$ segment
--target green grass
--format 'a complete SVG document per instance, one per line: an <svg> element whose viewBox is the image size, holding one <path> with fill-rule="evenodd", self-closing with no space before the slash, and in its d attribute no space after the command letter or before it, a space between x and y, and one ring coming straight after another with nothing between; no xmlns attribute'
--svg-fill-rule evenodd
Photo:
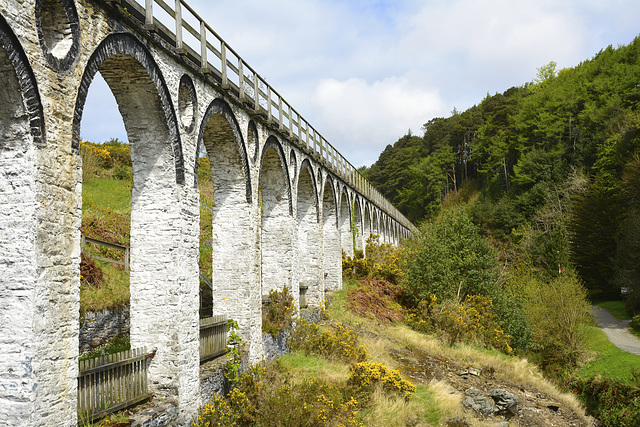
<svg viewBox="0 0 640 427"><path fill-rule="evenodd" d="M131 209L131 190L132 186L129 181L97 178L92 178L83 182L83 210L89 210L93 207L109 208L118 212L128 214Z"/></svg>
<svg viewBox="0 0 640 427"><path fill-rule="evenodd" d="M296 372L296 380L305 380L314 377L322 378L341 379L346 381L349 375L349 370L347 365L338 363L330 362L322 358L312 355L305 356L303 352L299 351L295 351L281 357L280 361L287 369Z"/></svg>
<svg viewBox="0 0 640 427"><path fill-rule="evenodd" d="M89 311L96 311L121 307L129 304L130 299L129 272L118 269L112 264L104 261L94 260L96 265L102 268L104 278L104 282L99 288L85 283L81 283L80 296L80 313L83 314Z"/></svg>
<svg viewBox="0 0 640 427"><path fill-rule="evenodd" d="M629 320L632 318L626 311L625 306L623 301L597 301L593 304L608 311L615 317L620 320Z"/></svg>
<svg viewBox="0 0 640 427"><path fill-rule="evenodd" d="M634 355L621 350L614 346L609 340L603 331L596 327L590 326L584 326L587 328L586 337L586 343L587 349L597 354L596 358L587 363L577 371L576 375L585 378L593 377L599 375L619 380L630 385L637 385L631 374L633 369L640 370L640 356Z"/></svg>

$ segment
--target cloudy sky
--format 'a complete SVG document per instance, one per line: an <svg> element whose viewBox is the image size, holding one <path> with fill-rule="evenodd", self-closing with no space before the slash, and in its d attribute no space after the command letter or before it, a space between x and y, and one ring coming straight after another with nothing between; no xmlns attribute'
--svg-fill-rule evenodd
<svg viewBox="0 0 640 427"><path fill-rule="evenodd" d="M462 111L480 102L484 97L533 80L538 67L556 60L558 69L575 66L609 45L617 46L630 43L640 32L640 0L260 0L186 0L220 36L334 146L355 166L372 165L387 144L392 144L410 129L415 134L422 134L421 126L434 117L449 117L454 107ZM98 77L91 86L82 124L82 138L99 142L115 137L126 141L126 134L114 100L104 82Z"/></svg>

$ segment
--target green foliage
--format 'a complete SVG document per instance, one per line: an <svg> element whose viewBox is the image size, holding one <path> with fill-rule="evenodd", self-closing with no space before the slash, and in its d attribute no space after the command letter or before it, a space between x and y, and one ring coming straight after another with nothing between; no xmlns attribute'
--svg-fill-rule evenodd
<svg viewBox="0 0 640 427"><path fill-rule="evenodd" d="M238 333L239 327L237 321L228 318L227 323L228 336L226 345L228 350L227 357L227 361L225 365L225 376L231 383L238 382L240 370L243 355L242 353L243 341Z"/></svg>
<svg viewBox="0 0 640 427"><path fill-rule="evenodd" d="M584 338L584 329L582 325L592 321L589 311L590 305L586 298L586 290L582 285L576 273L571 270L566 270L560 275L545 282L536 277L531 270L523 266L517 266L513 270L507 286L513 295L518 297L522 302L525 313L533 330L532 348L541 359L540 364L549 371L563 369L567 366L574 366L577 362L582 349Z"/></svg>
<svg viewBox="0 0 640 427"><path fill-rule="evenodd" d="M478 295L467 295L462 303L455 300L451 300L438 303L437 297L431 296L429 300L422 301L415 312L409 316L409 325L417 330L425 332L435 331L438 335L444 338L449 345L453 345L458 342L474 343L498 349L508 354L513 353L510 345L511 337L505 333L497 322L497 318L491 298Z"/></svg>
<svg viewBox="0 0 640 427"><path fill-rule="evenodd" d="M458 297L462 299L468 294L491 295L497 291L498 270L496 254L486 239L481 236L478 229L473 223L465 208L454 208L443 212L439 218L420 227L421 232L407 242L407 272L402 284L408 304L414 306L433 295L442 300L449 300Z"/></svg>
<svg viewBox="0 0 640 427"><path fill-rule="evenodd" d="M583 379L579 378L572 381L570 385L574 392L578 394L585 404L590 412L594 414L604 426L610 427L640 425L640 388L637 386L627 385L613 379L598 377L591 377L593 378Z"/></svg>
<svg viewBox="0 0 640 427"><path fill-rule="evenodd" d="M635 330L635 331L640 332L640 315L635 315L630 323L630 327Z"/></svg>
<svg viewBox="0 0 640 427"><path fill-rule="evenodd" d="M371 233L367 239L366 244L366 259L364 256L364 251L355 249L353 258L348 256L342 250L342 263L343 277L359 279L363 278L380 279L388 281L397 285L403 276L404 250L389 243L380 243L380 235Z"/></svg>
<svg viewBox="0 0 640 427"><path fill-rule="evenodd" d="M273 289L269 291L269 301L263 305L262 316L262 331L275 337L282 332L291 329L293 322L293 317L295 313L295 301L288 287L285 285L281 291Z"/></svg>
<svg viewBox="0 0 640 427"><path fill-rule="evenodd" d="M104 344L98 347L86 352L79 354L79 361L87 360L114 354L121 352L126 351L131 349L130 340L128 335L120 335L114 337Z"/></svg>
<svg viewBox="0 0 640 427"><path fill-rule="evenodd" d="M298 350L302 351L306 354L314 354L332 360L339 360L345 362L359 362L367 360L369 356L365 348L358 344L358 334L354 331L338 323L329 331L322 330L319 325L308 321L304 319L299 319L296 324L293 330L289 341L292 351Z"/></svg>
<svg viewBox="0 0 640 427"><path fill-rule="evenodd" d="M328 425L361 426L357 411L361 406L357 395L344 384L332 382L315 377L305 381L299 382L277 361L273 363L256 365L247 372L241 375L235 386L225 398L214 394L213 400L205 405L191 425L195 427L226 426L324 426Z"/></svg>
<svg viewBox="0 0 640 427"><path fill-rule="evenodd" d="M616 253L616 230L623 213L619 190L606 188L604 183L599 180L590 184L586 191L576 194L571 205L569 220L567 224L571 245L571 258L574 263L579 274L594 297L608 299L613 299L620 296L620 287L615 285L613 267L610 259L612 255Z"/></svg>
<svg viewBox="0 0 640 427"><path fill-rule="evenodd" d="M352 368L348 383L371 393L373 387L377 384L381 384L384 389L393 392L400 394L406 400L410 400L416 392L416 386L403 378L398 370L391 369L380 363L374 362L359 362Z"/></svg>

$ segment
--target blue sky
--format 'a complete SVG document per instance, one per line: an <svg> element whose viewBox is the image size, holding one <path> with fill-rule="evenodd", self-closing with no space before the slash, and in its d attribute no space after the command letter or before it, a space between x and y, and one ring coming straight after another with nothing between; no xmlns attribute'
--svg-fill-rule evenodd
<svg viewBox="0 0 640 427"><path fill-rule="evenodd" d="M355 166L372 164L387 144L392 144L410 129L420 135L422 125L434 117L448 117L454 107L462 111L480 102L484 97L533 80L538 67L556 60L559 69L576 65L610 45L629 44L640 32L640 0L399 0L395 1L339 0L186 0L233 49L262 76L333 145ZM98 77L91 86L82 123L82 138L98 142L115 137L126 141L126 134L114 100L105 84Z"/></svg>

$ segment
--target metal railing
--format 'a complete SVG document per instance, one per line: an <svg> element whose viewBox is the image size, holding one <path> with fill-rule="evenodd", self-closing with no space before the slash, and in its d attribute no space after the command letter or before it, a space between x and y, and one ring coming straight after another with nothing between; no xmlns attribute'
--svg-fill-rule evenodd
<svg viewBox="0 0 640 427"><path fill-rule="evenodd" d="M347 160L297 111L248 64L183 0L173 0L172 6L163 0L111 0L110 3L119 3L135 17L143 21L144 27L149 30L158 32L167 42L172 43L176 52L193 60L203 73L212 74L224 89L232 90L241 101L253 108L256 113L264 115L267 121L273 123L303 150L329 168L357 191L372 201L380 208L412 232L416 227L360 174L356 168ZM185 38L190 39L195 46L191 46ZM163 15L165 25L157 15Z"/></svg>

